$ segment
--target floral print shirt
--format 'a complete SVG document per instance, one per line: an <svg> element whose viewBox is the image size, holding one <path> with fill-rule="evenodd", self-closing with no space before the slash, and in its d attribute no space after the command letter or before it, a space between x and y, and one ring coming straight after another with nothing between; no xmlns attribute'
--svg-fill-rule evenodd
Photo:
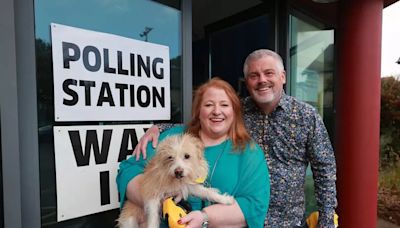
<svg viewBox="0 0 400 228"><path fill-rule="evenodd" d="M313 174L316 200L319 208L319 226L325 228L334 228L333 218L334 210L337 205L336 194L336 166L334 154L328 134L320 116L312 106L283 93L282 97L276 109L268 115L264 114L255 104L253 100L249 97L242 100L245 124L250 134L263 150L269 169L271 189L270 203L264 227L269 228L283 228L306 227L305 220L305 187L306 169L310 163ZM157 125L161 131L171 128L176 124L165 123Z"/></svg>
<svg viewBox="0 0 400 228"><path fill-rule="evenodd" d="M319 223L320 227L334 227L333 220L334 210L337 204L336 195L336 167L334 154L328 134L321 118L312 106L283 93L282 97L276 109L267 116L258 108L250 97L243 99L244 117L246 126L251 136L263 148L269 169L271 185L271 200L264 227L272 228L301 227L305 225L305 187L306 169L310 163L314 178L315 194L320 213Z"/></svg>

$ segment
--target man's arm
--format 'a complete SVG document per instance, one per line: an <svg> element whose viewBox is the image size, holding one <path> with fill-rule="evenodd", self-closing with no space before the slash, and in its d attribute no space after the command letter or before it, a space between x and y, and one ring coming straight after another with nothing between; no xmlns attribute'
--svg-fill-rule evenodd
<svg viewBox="0 0 400 228"><path fill-rule="evenodd" d="M146 159L147 154L146 149L147 146L149 141L152 141L152 145L154 149L156 147L158 143L158 139L160 134L160 131L157 125L154 125L150 127L140 139L133 152L133 156L135 156L137 162L140 158L140 154L144 155L143 156L143 159Z"/></svg>
<svg viewBox="0 0 400 228"><path fill-rule="evenodd" d="M319 210L319 217L318 221L319 227L334 227L334 211L337 205L336 192L336 163L334 153L327 131L321 118L316 112L314 118L314 126L312 126L313 130L307 144L307 152L310 161L314 179L316 198Z"/></svg>
<svg viewBox="0 0 400 228"><path fill-rule="evenodd" d="M132 155L136 157L136 160L139 160L140 156L140 154L142 154L144 160L145 158L146 160L147 154L146 148L149 141L152 141L152 145L154 149L157 146L160 133L173 127L179 124L163 123L162 124L152 125L154 126L150 127L140 139L134 150Z"/></svg>

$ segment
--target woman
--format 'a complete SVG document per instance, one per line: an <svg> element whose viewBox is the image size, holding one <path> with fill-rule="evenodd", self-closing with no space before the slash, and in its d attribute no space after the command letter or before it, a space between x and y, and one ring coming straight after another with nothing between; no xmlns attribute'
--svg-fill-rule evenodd
<svg viewBox="0 0 400 228"><path fill-rule="evenodd" d="M226 82L218 78L213 78L198 88L195 94L192 109L192 119L187 127L176 127L163 132L160 137L160 141L171 135L188 132L201 139L205 146L204 154L209 164L209 175L206 181L212 187L233 196L237 202L231 205L214 204L204 206L199 199L188 198L193 210L180 220L181 224L186 224L186 228L202 227L207 224L212 227L263 227L269 201L269 191L270 187L268 171L263 152L259 146L252 141L244 126L240 102L233 88ZM133 155L131 158L121 163L117 178L117 182L120 194L121 206L126 199L137 203L141 203L140 195L137 194L141 181L141 173L132 174L130 169L136 162ZM147 153L150 158L154 155L154 150L149 143ZM139 163L145 161L141 159Z"/></svg>

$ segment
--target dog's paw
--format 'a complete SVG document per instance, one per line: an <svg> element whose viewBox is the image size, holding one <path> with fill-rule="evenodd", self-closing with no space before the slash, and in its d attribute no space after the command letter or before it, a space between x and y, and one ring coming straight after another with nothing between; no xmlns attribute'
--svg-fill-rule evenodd
<svg viewBox="0 0 400 228"><path fill-rule="evenodd" d="M221 196L220 202L221 204L232 205L235 201L235 200L232 196L225 194Z"/></svg>

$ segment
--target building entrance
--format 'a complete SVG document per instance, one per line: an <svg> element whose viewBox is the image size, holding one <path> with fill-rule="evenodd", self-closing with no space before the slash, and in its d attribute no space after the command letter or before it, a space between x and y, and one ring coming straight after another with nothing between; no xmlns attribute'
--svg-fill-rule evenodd
<svg viewBox="0 0 400 228"><path fill-rule="evenodd" d="M266 48L276 50L275 43L275 26L273 1L266 2L260 1L235 1L220 0L216 1L193 1L193 80L194 88L211 77L217 76L222 78L227 81L238 91L241 96L247 96L244 84L243 73L243 63L248 54L257 49ZM203 17L206 13L209 17Z"/></svg>

